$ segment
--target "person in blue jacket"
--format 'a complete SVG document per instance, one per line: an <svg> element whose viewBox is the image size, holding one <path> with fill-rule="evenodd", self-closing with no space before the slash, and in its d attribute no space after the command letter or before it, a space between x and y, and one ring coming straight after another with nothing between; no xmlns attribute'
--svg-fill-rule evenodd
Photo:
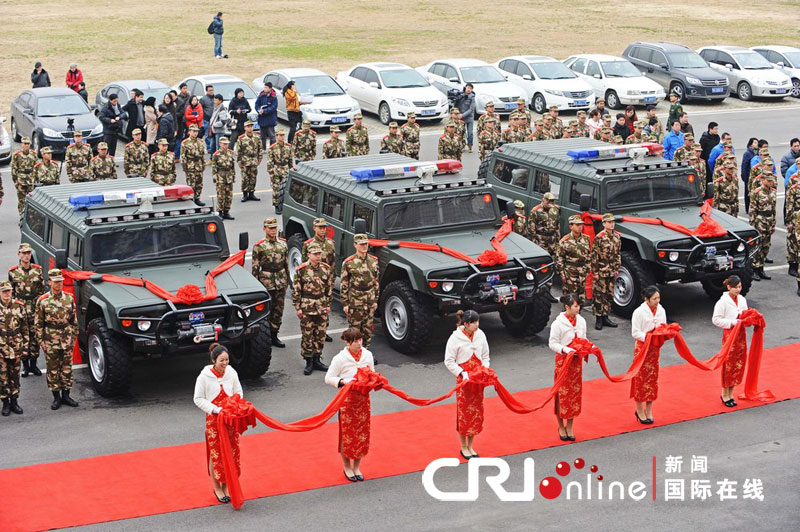
<svg viewBox="0 0 800 532"><path fill-rule="evenodd" d="M758 139L754 137L751 137L748 142L747 147L743 155L740 167L741 171L741 179L744 184L744 190L749 191L748 183L752 164L752 158L757 154L758 146ZM749 213L749 194L745 192L744 196L746 213Z"/></svg>
<svg viewBox="0 0 800 532"><path fill-rule="evenodd" d="M663 157L668 160L673 160L673 157L676 150L685 143L684 139L684 135L681 131L680 121L676 119L672 121L670 132L665 137L663 142L664 152Z"/></svg>
<svg viewBox="0 0 800 532"><path fill-rule="evenodd" d="M715 165L717 160L724 150L724 145L725 141L732 141L730 133L724 132L721 137L720 143L712 149L709 155L708 163L709 169L709 175L713 175ZM732 146L732 153L736 154ZM751 161L751 166L753 164Z"/></svg>
<svg viewBox="0 0 800 532"><path fill-rule="evenodd" d="M266 152L267 146L267 138L269 138L270 145L276 142L274 130L277 123L277 98L271 82L265 82L263 90L259 94L255 102L255 110L258 114L257 120L261 133L261 139L262 147Z"/></svg>

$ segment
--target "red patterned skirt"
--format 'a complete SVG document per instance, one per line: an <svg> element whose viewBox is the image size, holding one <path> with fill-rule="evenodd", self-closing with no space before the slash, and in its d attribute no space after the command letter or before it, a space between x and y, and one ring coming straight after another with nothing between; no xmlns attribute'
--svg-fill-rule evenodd
<svg viewBox="0 0 800 532"><path fill-rule="evenodd" d="M474 436L480 433L483 428L484 410L483 400L484 392L483 386L475 384L469 383L456 391L457 415L457 432L462 436ZM482 363L474 354L469 360L460 365L463 370L468 372L472 369L482 366ZM460 374L457 378L457 384L464 380Z"/></svg>
<svg viewBox="0 0 800 532"><path fill-rule="evenodd" d="M369 394L363 394L359 391L351 390L347 395L339 412L339 449L347 458L358 459L363 458L369 452L371 411L370 399Z"/></svg>
<svg viewBox="0 0 800 532"><path fill-rule="evenodd" d="M644 362L639 372L635 375L631 381L631 388L630 397L637 402L651 402L656 400L658 395L658 384L660 345L652 344L645 356ZM639 354L644 344L644 343L636 339L634 350L634 358Z"/></svg>
<svg viewBox="0 0 800 532"><path fill-rule="evenodd" d="M555 397L555 414L562 419L572 419L578 416L581 411L582 385L582 359L578 356L574 356L572 360L564 382ZM555 359L555 363L554 380L561 370L568 355L562 354L556 354Z"/></svg>
<svg viewBox="0 0 800 532"><path fill-rule="evenodd" d="M240 454L240 435L235 429L228 427L226 431L227 435L218 434L217 415L206 415L206 427L205 431L207 463L211 461L211 468L209 472L217 482L227 483L226 477L226 473L223 462L221 458L220 437L228 437L230 441L234 460L236 465L236 473L239 477L241 473ZM224 399L228 397L221 387L220 394L211 402L217 406L221 406Z"/></svg>
<svg viewBox="0 0 800 532"><path fill-rule="evenodd" d="M734 341L730 352L723 365L721 377L723 387L732 387L738 385L742 382L745 370L747 350L746 330L742 327L737 337ZM723 329L723 345L731 333L733 329Z"/></svg>

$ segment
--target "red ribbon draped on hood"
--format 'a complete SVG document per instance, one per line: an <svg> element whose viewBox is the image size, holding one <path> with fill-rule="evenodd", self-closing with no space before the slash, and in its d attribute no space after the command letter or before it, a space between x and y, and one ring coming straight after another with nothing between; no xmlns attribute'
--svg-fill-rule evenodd
<svg viewBox="0 0 800 532"><path fill-rule="evenodd" d="M727 235L727 231L715 220L711 216L712 208L711 201L708 200L701 206L699 214L702 220L700 224L694 229L690 229L682 225L672 222L663 220L659 218L651 218L623 216L617 219L622 222L647 224L650 225L659 225L688 236L694 236L702 238L707 237L717 237ZM591 233L592 238L594 233L592 221L601 219L603 215L584 212L581 215L584 222L584 232L589 233L586 229L587 224L592 226Z"/></svg>

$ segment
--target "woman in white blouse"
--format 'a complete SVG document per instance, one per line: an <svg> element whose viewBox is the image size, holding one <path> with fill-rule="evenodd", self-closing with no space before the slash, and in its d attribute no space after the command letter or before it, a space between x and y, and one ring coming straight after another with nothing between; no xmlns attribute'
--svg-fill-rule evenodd
<svg viewBox="0 0 800 532"><path fill-rule="evenodd" d="M555 354L555 364L554 379L559 374L568 355L574 351L569 345L575 337L586 338L586 320L580 315L581 305L579 297L573 294L566 294L560 300L566 310L559 315L550 326L549 347ZM575 441L573 429L573 420L581 413L582 381L582 361L580 357L574 357L571 362L566 379L559 389L555 399L555 414L557 419L559 436L562 441Z"/></svg>
<svg viewBox="0 0 800 532"><path fill-rule="evenodd" d="M369 392L364 393L352 389L348 394L339 412L339 449L343 462L345 476L352 482L365 480L359 468L361 460L369 451L371 411ZM359 329L352 327L344 331L341 337L346 345L332 360L325 376L325 383L339 389L353 380L359 368L368 368L374 371L374 360L371 352L362 347L363 335Z"/></svg>
<svg viewBox="0 0 800 532"><path fill-rule="evenodd" d="M739 320L739 316L748 308L746 300L740 293L742 288L741 279L735 275L731 275L724 282L728 292L723 293L715 305L712 320L714 325L723 329L723 336L722 343L723 346ZM730 352L723 365L721 376L722 384L721 400L728 408L738 405L733 398L733 388L742 382L745 369L747 347L746 332L744 328L740 328L738 335L734 341Z"/></svg>
<svg viewBox="0 0 800 532"><path fill-rule="evenodd" d="M469 381L469 371L481 366L490 367L489 349L485 334L479 328L479 315L475 310L458 311L457 328L451 335L447 343L444 361L446 368L457 377L457 384L464 380ZM484 411L483 402L483 386L469 383L457 391L457 430L461 446L461 455L466 459L479 456L473 448L474 437L482 431Z"/></svg>
<svg viewBox="0 0 800 532"><path fill-rule="evenodd" d="M229 353L225 346L215 343L210 346L211 365L206 366L197 378L194 393L194 404L206 413L206 427L205 431L207 458L209 471L214 487L214 493L218 500L223 503L230 502L226 477L231 472L225 471L221 458L220 443L217 425L217 415L221 410L221 405L226 398L236 394L243 398L243 393L237 372L229 365ZM235 473L238 477L241 472L239 442L239 433L231 428L228 435L230 439L237 471Z"/></svg>
<svg viewBox="0 0 800 532"><path fill-rule="evenodd" d="M637 404L635 414L638 421L643 424L653 424L652 403L656 400L658 393L658 378L661 341L653 342L645 357L644 362L641 368L631 381L631 396ZM631 324L631 332L635 341L634 358L638 355L644 344L647 333L666 323L666 314L664 309L660 304L660 293L656 286L648 286L643 290L644 302L633 312Z"/></svg>

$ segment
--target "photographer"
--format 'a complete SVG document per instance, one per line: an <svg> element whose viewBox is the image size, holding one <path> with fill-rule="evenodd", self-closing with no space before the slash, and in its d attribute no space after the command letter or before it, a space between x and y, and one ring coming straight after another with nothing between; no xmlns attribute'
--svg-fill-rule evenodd
<svg viewBox="0 0 800 532"><path fill-rule="evenodd" d="M122 131L122 120L128 119L128 113L122 110L119 104L117 93L111 93L107 103L100 111L98 117L103 126L104 141L108 146L109 154L114 157L117 141L117 137Z"/></svg>
<svg viewBox="0 0 800 532"><path fill-rule="evenodd" d="M456 100L456 104L462 116L462 119L465 125L466 141L469 152L473 152L473 127L474 117L476 113L476 107L474 89L472 83L467 83L462 94Z"/></svg>

